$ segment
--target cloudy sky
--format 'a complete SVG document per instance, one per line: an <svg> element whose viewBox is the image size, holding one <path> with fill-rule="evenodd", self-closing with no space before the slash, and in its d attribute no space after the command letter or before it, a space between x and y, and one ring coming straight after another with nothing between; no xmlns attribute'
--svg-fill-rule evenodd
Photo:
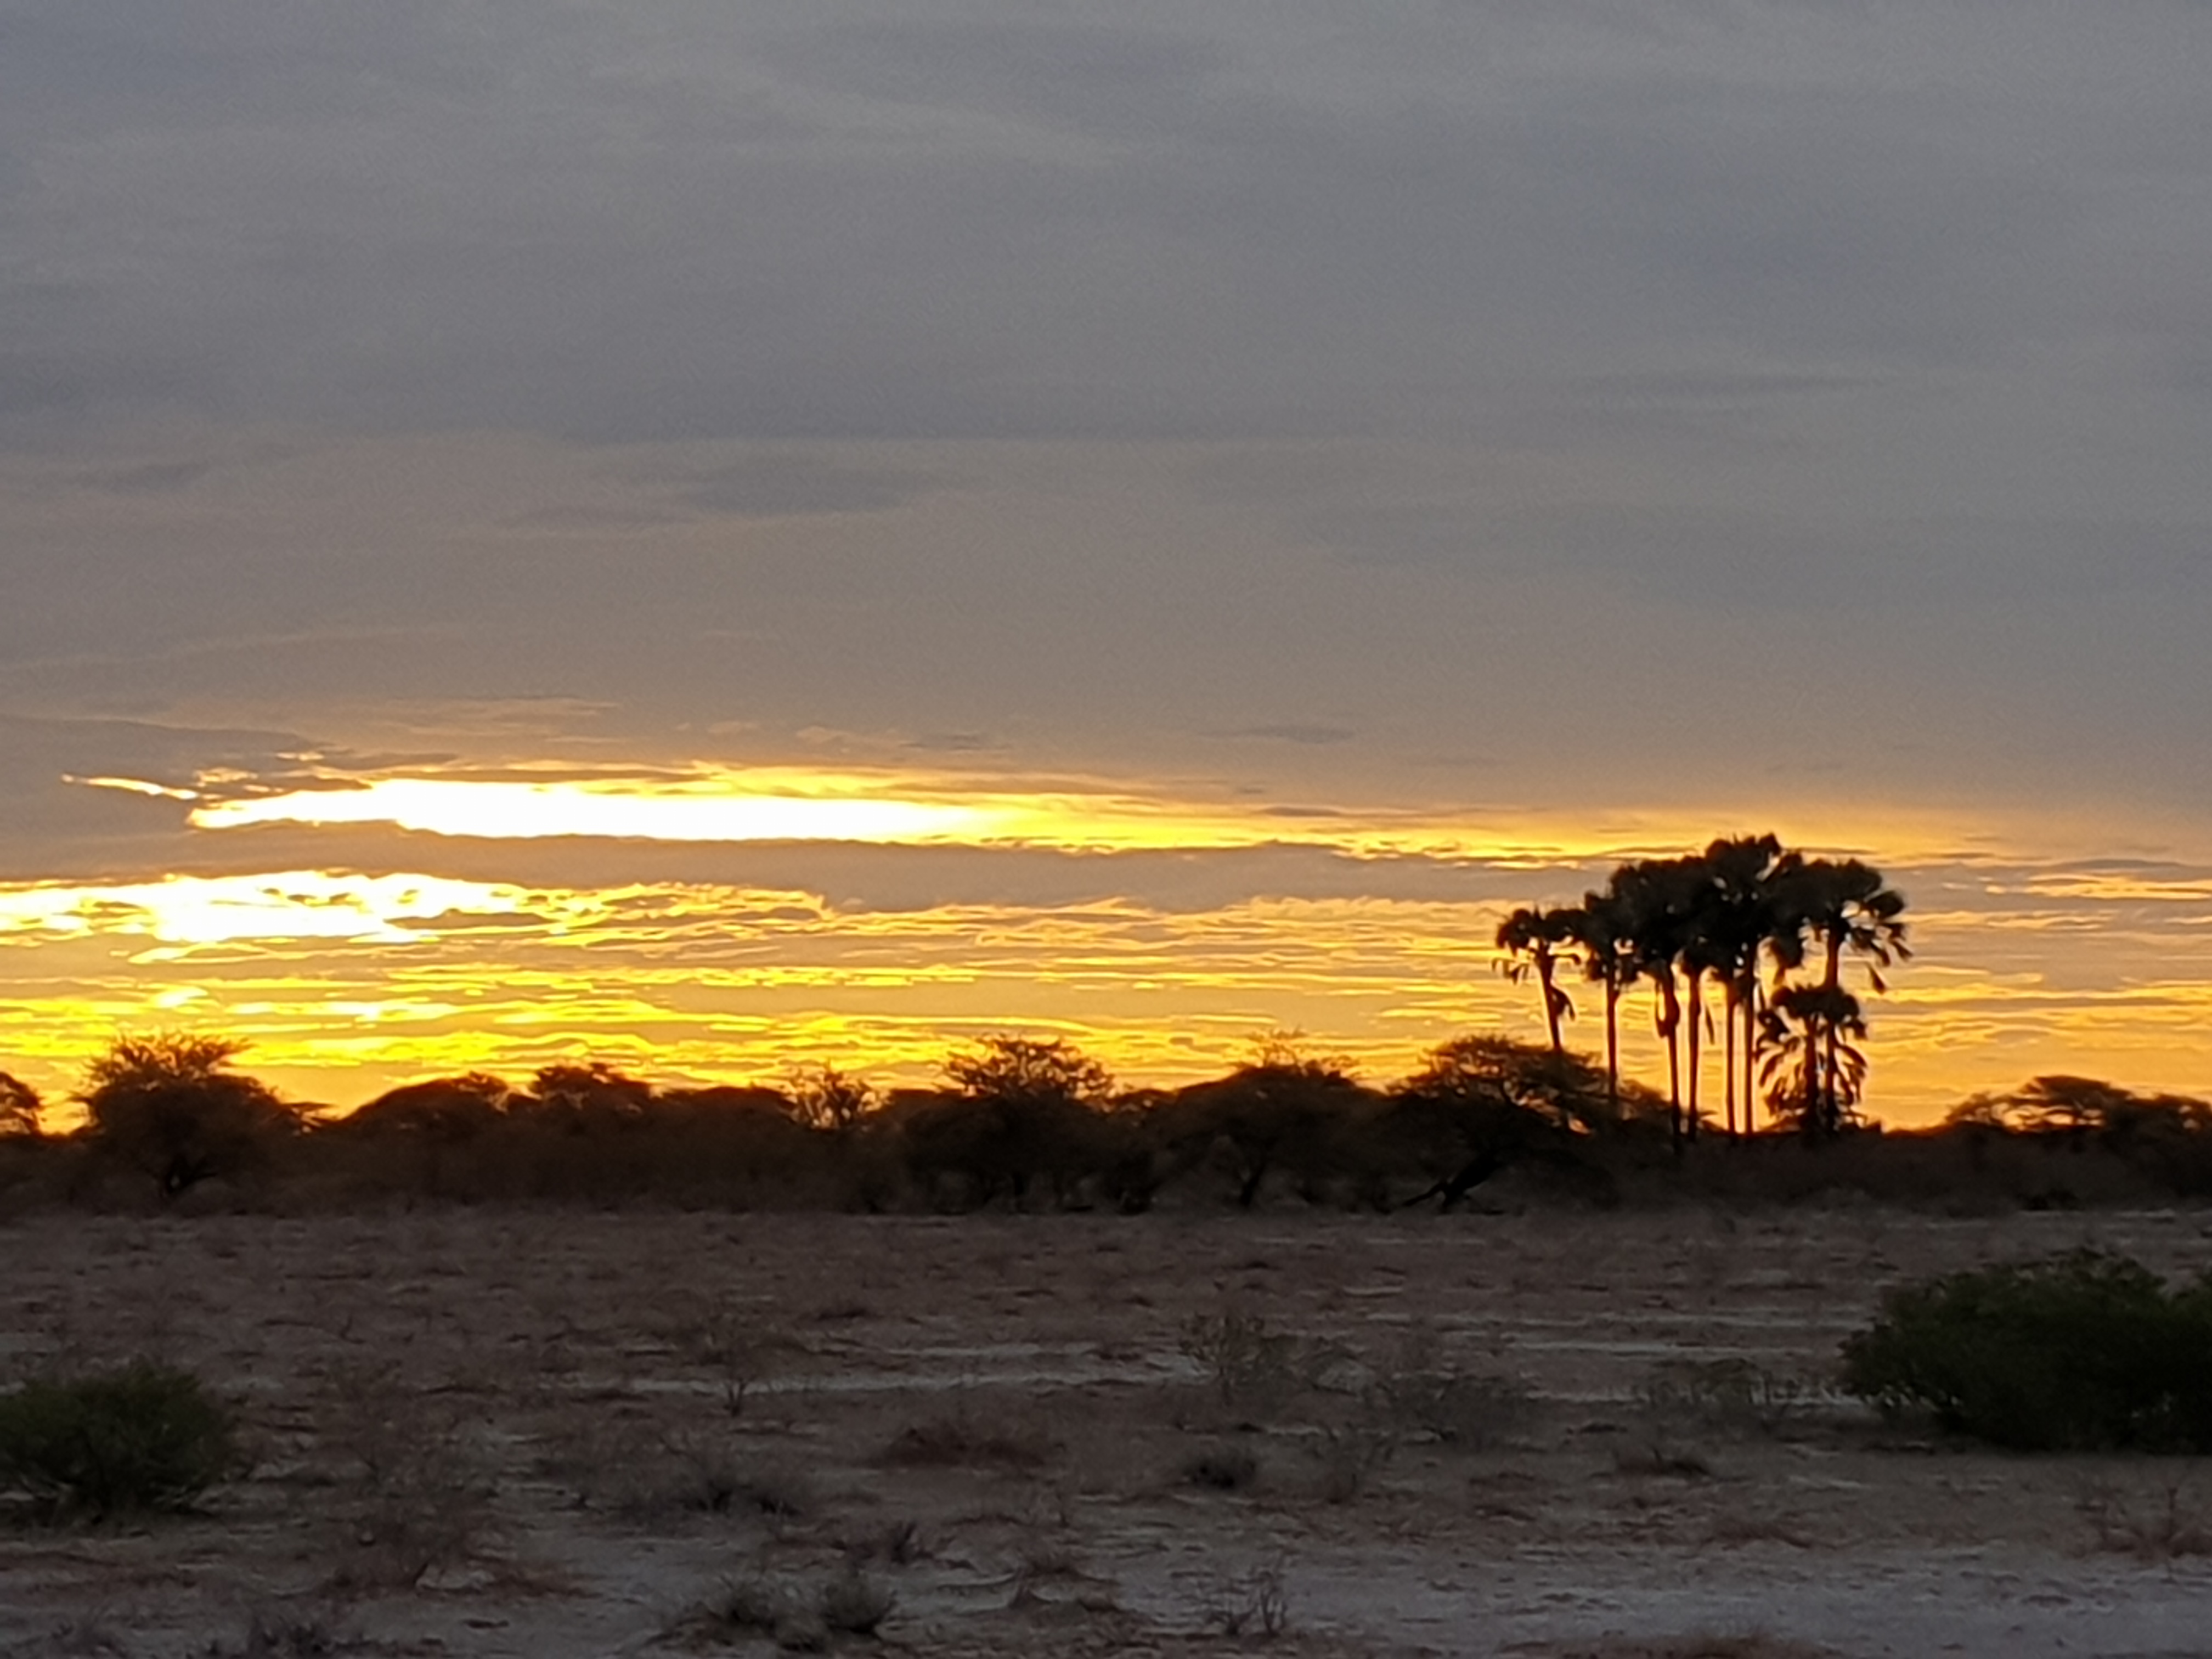
<svg viewBox="0 0 2212 1659"><path fill-rule="evenodd" d="M1217 1068L1257 1030L1297 1026L1385 1078L1463 1029L1538 1027L1483 948L1503 905L1576 896L1620 858L1752 829L1876 860L1911 900L1918 959L1875 1012L1873 1105L1899 1121L2044 1070L2212 1089L2212 4L1869 0L0 0L0 1065L58 1092L107 1036L166 1025L249 1035L262 1073L323 1098L435 1070L599 1054L673 1077L765 1077L803 1057L910 1076L978 1030L1074 1036L1145 1081Z"/></svg>

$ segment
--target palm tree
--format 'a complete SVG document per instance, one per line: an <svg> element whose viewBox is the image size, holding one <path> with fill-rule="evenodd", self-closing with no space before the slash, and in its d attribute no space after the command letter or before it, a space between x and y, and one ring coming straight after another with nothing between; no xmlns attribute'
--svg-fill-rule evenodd
<svg viewBox="0 0 2212 1659"><path fill-rule="evenodd" d="M1771 878L1777 902L1776 928L1768 939L1780 969L1800 969L1806 960L1808 945L1819 945L1823 966L1817 988L1830 994L1828 1001L1807 1001L1801 1011L1819 1018L1826 1008L1840 1008L1842 958L1847 950L1869 959L1869 981L1876 992L1887 991L1882 969L1911 957L1903 916L1905 896L1886 885L1879 872L1858 860L1807 859L1791 853L1784 858ZM1844 1027L1838 1025L1821 1035L1817 1053L1801 1060L1810 1068L1807 1081L1821 1097L1821 1115L1827 1120L1838 1119L1842 1108L1837 1097L1845 1079ZM1854 998L1850 1012L1861 1036L1865 1030ZM1863 1074L1863 1054L1856 1060Z"/></svg>
<svg viewBox="0 0 2212 1659"><path fill-rule="evenodd" d="M1695 952L1723 988L1726 1126L1731 1137L1737 1133L1738 1033L1741 1030L1743 1130L1752 1128L1759 965L1773 928L1776 899L1770 877L1783 853L1779 839L1771 834L1718 839L1710 844L1702 858L1711 880L1696 921Z"/></svg>
<svg viewBox="0 0 2212 1659"><path fill-rule="evenodd" d="M1794 1122L1802 1133L1813 1139L1831 1139L1854 1121L1867 1068L1866 1056L1855 1040L1865 1037L1866 1027L1858 1000L1847 990L1823 984L1799 984L1777 991L1765 1018L1775 1045L1761 1067L1761 1079L1768 1086L1768 1107L1777 1118Z"/></svg>
<svg viewBox="0 0 2212 1659"><path fill-rule="evenodd" d="M1560 1021L1574 1017L1571 999L1555 982L1561 946L1572 945L1575 938L1573 912L1566 908L1523 908L1510 913L1499 926L1495 937L1496 948L1507 954L1502 969L1515 983L1532 975L1539 983L1550 1045L1554 1055L1564 1053Z"/></svg>
<svg viewBox="0 0 2212 1659"><path fill-rule="evenodd" d="M1669 1079L1668 1096L1674 1141L1679 1147L1691 1134L1684 1113L1680 1042L1684 1004L1676 975L1689 935L1689 919L1694 908L1698 878L1695 858L1644 860L1616 868L1609 886L1625 908L1628 928L1626 945L1637 975L1653 981L1655 1030L1667 1048Z"/></svg>
<svg viewBox="0 0 2212 1659"><path fill-rule="evenodd" d="M1573 930L1573 943L1583 965L1585 980L1603 985L1607 1093L1609 1106L1617 1116L1620 1103L1618 1032L1618 1008L1621 996L1638 975L1632 945L1633 925L1629 902L1617 890L1586 892L1583 903L1567 913Z"/></svg>

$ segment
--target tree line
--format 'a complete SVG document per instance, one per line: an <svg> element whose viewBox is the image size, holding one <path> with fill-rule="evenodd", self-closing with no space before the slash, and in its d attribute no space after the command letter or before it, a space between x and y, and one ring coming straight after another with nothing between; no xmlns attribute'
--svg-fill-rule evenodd
<svg viewBox="0 0 2212 1659"><path fill-rule="evenodd" d="M1249 1060L1224 1075L1175 1089L1121 1088L1104 1066L1064 1040L993 1036L946 1058L937 1087L883 1090L833 1066L808 1067L778 1086L659 1087L603 1061L545 1066L520 1085L473 1073L405 1084L344 1115L292 1103L235 1066L241 1045L219 1037L122 1038L86 1069L83 1123L66 1134L44 1134L27 1112L0 1135L0 1214L29 1205L326 1207L358 1203L517 1200L885 1211L1248 1209L1284 1203L1386 1211L1487 1203L1784 1202L1838 1188L1912 1202L2023 1204L2040 1207L2212 1195L2212 1104L2080 1078L2044 1076L2006 1094L1973 1096L1938 1130L1813 1138L1778 1129L1702 1146L1677 1139L1674 1103L1572 1050L1479 1032L1442 1043L1406 1079L1376 1088L1286 1033L1256 1041Z"/></svg>
<svg viewBox="0 0 2212 1659"><path fill-rule="evenodd" d="M1578 904L1516 908L1501 923L1495 939L1511 975L1537 986L1552 1052L1565 1054L1562 1024L1577 1012L1560 976L1575 972L1601 992L1608 1094L1620 1099L1619 1006L1638 982L1651 986L1655 1030L1667 1054L1669 1126L1678 1144L1695 1138L1700 1127L1706 1044L1716 1025L1708 995L1719 997L1724 1131L1732 1137L1755 1128L1755 1104L1763 1101L1770 1118L1815 1137L1832 1137L1856 1122L1867 1073L1864 1007L1843 981L1845 956L1863 961L1871 989L1886 990L1885 969L1909 957L1905 898L1866 862L1805 856L1768 834L1713 840L1702 853L1625 863Z"/></svg>

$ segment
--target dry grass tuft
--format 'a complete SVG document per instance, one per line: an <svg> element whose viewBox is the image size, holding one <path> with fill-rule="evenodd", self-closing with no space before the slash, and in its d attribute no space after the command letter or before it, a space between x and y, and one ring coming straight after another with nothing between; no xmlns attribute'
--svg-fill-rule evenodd
<svg viewBox="0 0 2212 1659"><path fill-rule="evenodd" d="M1042 1431L1029 1427L986 1428L963 1408L909 1425L900 1431L882 1455L881 1462L892 1466L939 1468L989 1466L1021 1470L1034 1469L1048 1464L1061 1448Z"/></svg>

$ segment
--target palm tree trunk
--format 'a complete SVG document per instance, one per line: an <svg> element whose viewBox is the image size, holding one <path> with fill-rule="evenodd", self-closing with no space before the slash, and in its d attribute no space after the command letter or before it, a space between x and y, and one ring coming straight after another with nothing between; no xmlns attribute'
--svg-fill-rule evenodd
<svg viewBox="0 0 2212 1659"><path fill-rule="evenodd" d="M1620 1107L1617 1010L1622 989L1618 974L1607 973L1605 982L1606 1010L1606 1042L1608 1104L1613 1115L1617 1117Z"/></svg>
<svg viewBox="0 0 2212 1659"><path fill-rule="evenodd" d="M1540 984L1551 1048L1555 1056L1564 1054L1559 1014L1559 994L1553 983L1555 960L1547 944L1539 940L1534 953L1534 962Z"/></svg>
<svg viewBox="0 0 2212 1659"><path fill-rule="evenodd" d="M1736 1064L1739 983L1732 979L1725 982L1723 1012L1724 1049L1723 1068L1726 1136L1733 1144L1737 1137L1737 1082Z"/></svg>
<svg viewBox="0 0 2212 1659"><path fill-rule="evenodd" d="M1658 1000L1655 1024L1666 1045L1668 1066L1671 1139L1679 1148L1684 1139L1680 1069L1680 1001L1670 966L1662 969L1655 981L1655 995Z"/></svg>
<svg viewBox="0 0 2212 1659"><path fill-rule="evenodd" d="M1688 1048L1686 1105L1685 1118L1686 1139L1695 1140L1699 1123L1699 1102L1702 1065L1702 998L1703 969L1692 969L1687 975L1688 994L1687 1006Z"/></svg>
<svg viewBox="0 0 2212 1659"><path fill-rule="evenodd" d="M1826 1133L1833 1127L1838 1117L1835 1079L1838 1073L1838 1046L1839 1039L1838 1022L1832 1018L1823 1018L1820 1036L1821 1073L1820 1079L1820 1091L1817 1103L1821 1133ZM1845 939L1839 929L1827 933L1826 969L1823 987L1832 992L1839 986L1841 951Z"/></svg>
<svg viewBox="0 0 2212 1659"><path fill-rule="evenodd" d="M1756 1132L1757 1083L1759 1045L1759 993L1755 974L1747 980L1742 1001L1742 1014L1744 1031L1743 1056L1743 1085L1745 1129L1747 1135Z"/></svg>

